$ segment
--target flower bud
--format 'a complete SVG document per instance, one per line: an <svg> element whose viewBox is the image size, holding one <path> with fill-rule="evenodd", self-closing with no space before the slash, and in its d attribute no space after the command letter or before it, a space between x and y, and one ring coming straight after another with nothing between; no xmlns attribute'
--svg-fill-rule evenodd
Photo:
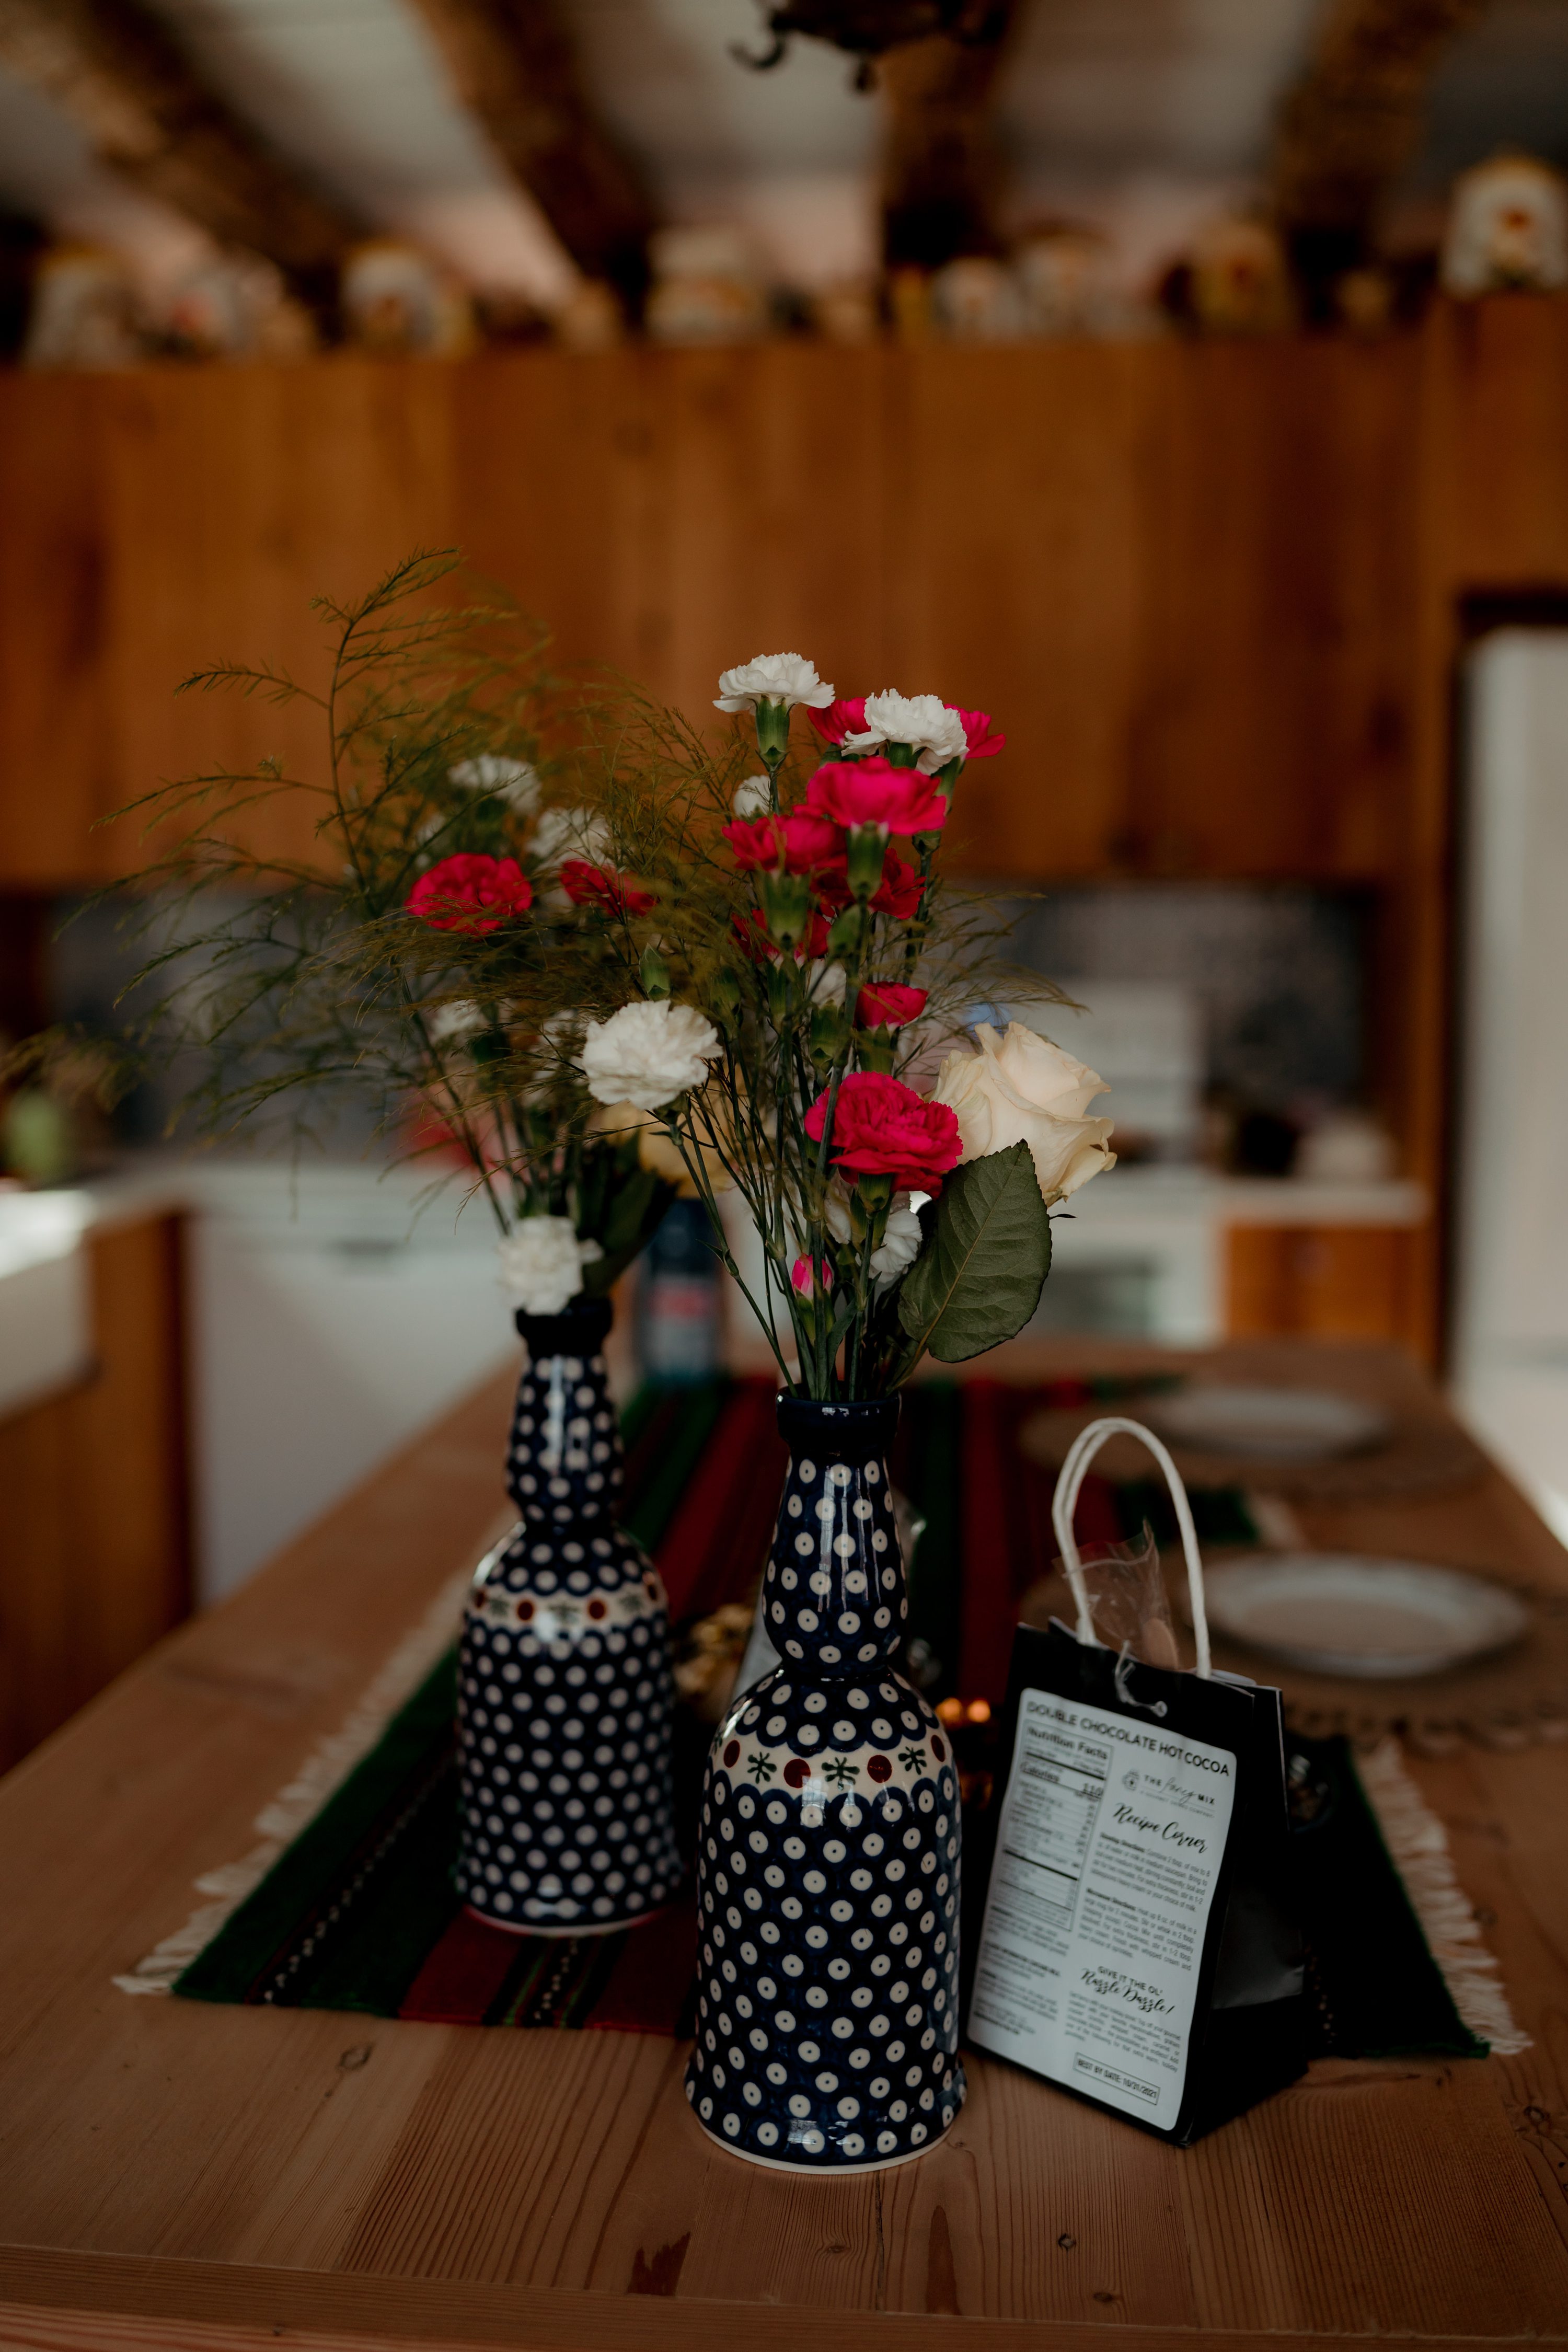
<svg viewBox="0 0 1568 2352"><path fill-rule="evenodd" d="M812 891L808 877L760 871L755 876L757 893L771 939L783 950L791 950L805 940L810 929Z"/></svg>
<svg viewBox="0 0 1568 2352"><path fill-rule="evenodd" d="M847 881L854 897L864 903L880 887L887 852L887 828L873 824L863 824L850 829L846 835Z"/></svg>
<svg viewBox="0 0 1568 2352"><path fill-rule="evenodd" d="M893 1069L896 1050L891 1031L885 1025L859 1032L857 1037L858 1058L862 1068L890 1075Z"/></svg>
<svg viewBox="0 0 1568 2352"><path fill-rule="evenodd" d="M866 926L866 919L862 910L858 905L852 905L838 914L829 930L826 945L826 952L830 958L855 954L860 947Z"/></svg>
<svg viewBox="0 0 1568 2352"><path fill-rule="evenodd" d="M840 1007L826 1005L813 1009L810 1024L810 1051L813 1061L824 1067L831 1065L842 1050L849 1033L849 1026Z"/></svg>
<svg viewBox="0 0 1568 2352"><path fill-rule="evenodd" d="M708 993L711 1009L721 1020L729 1021L734 1017L742 1000L742 985L736 973L726 965L715 973L709 984Z"/></svg>
<svg viewBox="0 0 1568 2352"><path fill-rule="evenodd" d="M788 748L790 727L790 708L785 702L759 699L754 708L754 719L759 752L771 775L783 761Z"/></svg>
<svg viewBox="0 0 1568 2352"><path fill-rule="evenodd" d="M668 964L650 942L644 950L640 960L639 975L645 996L651 1000L668 998L671 992L671 976Z"/></svg>

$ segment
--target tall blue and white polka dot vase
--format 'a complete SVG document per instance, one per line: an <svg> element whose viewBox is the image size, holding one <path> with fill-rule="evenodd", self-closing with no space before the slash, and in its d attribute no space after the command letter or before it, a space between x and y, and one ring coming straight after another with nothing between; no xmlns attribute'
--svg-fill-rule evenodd
<svg viewBox="0 0 1568 2352"><path fill-rule="evenodd" d="M898 1399L834 1405L781 1397L778 1420L792 1458L763 1585L764 1620L784 1664L733 1702L717 1734L708 1766L699 1844L700 1965L696 2041L686 2088L701 2127L735 2154L765 2165L825 2172L880 2169L926 2152L948 2131L965 2093L958 2042L959 1787L949 1744L931 1707L893 1668L907 1614L905 1578L884 1457L898 1422Z"/></svg>
<svg viewBox="0 0 1568 2352"><path fill-rule="evenodd" d="M672 1684L666 1597L651 1561L615 1518L623 1454L602 1351L613 1314L608 1301L591 1301L551 1318L516 1315L526 1352L508 1457L508 1487L521 1513L519 1527L479 1564L468 1598L460 1653L458 1724L461 1815L457 1885L469 1910L500 1928L554 1937L607 1932L632 1924L666 1904L680 1881L671 1790Z"/></svg>

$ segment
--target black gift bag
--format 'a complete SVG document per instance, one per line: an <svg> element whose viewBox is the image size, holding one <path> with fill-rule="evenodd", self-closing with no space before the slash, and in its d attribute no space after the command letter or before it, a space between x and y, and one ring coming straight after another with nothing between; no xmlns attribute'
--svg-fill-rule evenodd
<svg viewBox="0 0 1568 2352"><path fill-rule="evenodd" d="M1198 1544L1185 1492L1165 1446L1138 1423L1108 1417L1084 1430L1062 1467L1054 1508L1056 1534L1079 1613L1076 1633L1055 1619L1045 1632L1020 1625L1016 1636L991 1809L965 1859L973 1904L966 1927L968 2041L1182 2147L1300 2076L1306 2063L1301 1944L1294 1916L1279 1692L1212 1670ZM1099 1643L1072 1523L1081 1481L1099 1445L1117 1431L1139 1436L1156 1455L1169 1483L1185 1554L1196 1650L1195 1672L1155 1664Z"/></svg>

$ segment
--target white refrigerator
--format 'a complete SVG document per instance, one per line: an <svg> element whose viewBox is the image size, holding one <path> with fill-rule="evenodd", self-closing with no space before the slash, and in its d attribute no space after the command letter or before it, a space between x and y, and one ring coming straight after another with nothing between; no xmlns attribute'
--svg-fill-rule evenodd
<svg viewBox="0 0 1568 2352"><path fill-rule="evenodd" d="M1468 660L1458 867L1460 936L1452 1381L1458 1407L1564 1540L1568 1540L1568 629L1505 628L1483 639Z"/></svg>

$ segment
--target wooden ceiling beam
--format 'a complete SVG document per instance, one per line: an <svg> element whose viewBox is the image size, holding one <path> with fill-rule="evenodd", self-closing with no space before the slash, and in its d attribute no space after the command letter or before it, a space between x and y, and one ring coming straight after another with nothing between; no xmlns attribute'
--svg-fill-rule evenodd
<svg viewBox="0 0 1568 2352"><path fill-rule="evenodd" d="M0 66L55 101L82 130L99 156L138 187L168 204L226 245L244 247L274 261L305 297L319 306L335 300L338 263L357 232L308 187L205 84L163 25L131 0L0 0Z"/></svg>
<svg viewBox="0 0 1568 2352"><path fill-rule="evenodd" d="M1380 202L1417 148L1431 78L1449 43L1479 16L1487 0L1332 0L1308 67L1280 107L1273 171L1274 210L1293 249L1306 269L1352 267L1369 249Z"/></svg>
<svg viewBox="0 0 1568 2352"><path fill-rule="evenodd" d="M934 35L889 50L877 63L877 79L886 94L888 121L883 163L883 226L887 266L935 268L960 256L994 253L1001 248L994 211L1000 166L993 129L993 101L1015 10L1014 0L998 0L977 21L967 37Z"/></svg>
<svg viewBox="0 0 1568 2352"><path fill-rule="evenodd" d="M639 308L647 279L647 243L658 221L639 174L599 118L588 96L574 43L553 0L416 0L441 49L463 104L479 119L515 177L543 212L566 250L587 277L613 284L634 310Z"/></svg>

